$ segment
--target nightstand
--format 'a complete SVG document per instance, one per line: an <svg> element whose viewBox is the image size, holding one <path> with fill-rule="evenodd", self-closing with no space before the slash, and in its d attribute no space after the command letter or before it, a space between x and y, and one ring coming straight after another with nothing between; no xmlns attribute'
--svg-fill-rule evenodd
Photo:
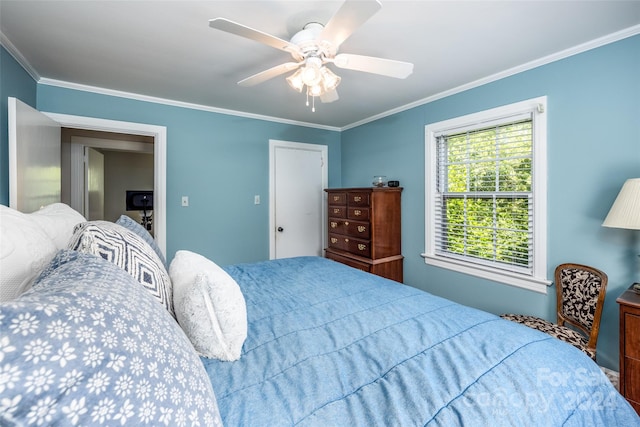
<svg viewBox="0 0 640 427"><path fill-rule="evenodd" d="M616 300L619 305L620 315L620 376L619 378L620 392L629 402L640 415L640 295L633 291L632 286L621 295Z"/></svg>

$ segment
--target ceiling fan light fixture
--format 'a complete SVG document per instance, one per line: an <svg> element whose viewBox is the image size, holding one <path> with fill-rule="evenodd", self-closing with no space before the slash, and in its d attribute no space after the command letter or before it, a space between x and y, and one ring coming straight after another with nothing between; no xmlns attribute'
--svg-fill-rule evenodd
<svg viewBox="0 0 640 427"><path fill-rule="evenodd" d="M302 80L306 86L311 86L316 85L322 77L320 71L322 67L322 60L318 57L312 56L307 58L305 65L302 69Z"/></svg>
<svg viewBox="0 0 640 427"><path fill-rule="evenodd" d="M304 84L308 86L312 86L317 84L321 79L321 77L319 69L313 67L305 66L301 71L301 77Z"/></svg>
<svg viewBox="0 0 640 427"><path fill-rule="evenodd" d="M315 112L315 97L319 97L336 89L342 79L326 67L321 65L318 68L316 63L306 64L304 68L300 68L293 74L286 78L287 83L298 92L302 92L305 86L307 99L306 105L309 106L309 97L312 97L312 111ZM308 70L313 70L314 74L313 79L306 79L305 77Z"/></svg>
<svg viewBox="0 0 640 427"><path fill-rule="evenodd" d="M341 80L341 78L326 67L322 67L320 71L325 89L327 91L335 90L339 84Z"/></svg>
<svg viewBox="0 0 640 427"><path fill-rule="evenodd" d="M322 82L321 80L317 85L309 86L308 87L308 95L313 97L320 96L326 92L326 91Z"/></svg>
<svg viewBox="0 0 640 427"><path fill-rule="evenodd" d="M305 85L302 78L302 69L298 69L295 73L290 76L286 78L286 80L290 87L300 93L301 93Z"/></svg>

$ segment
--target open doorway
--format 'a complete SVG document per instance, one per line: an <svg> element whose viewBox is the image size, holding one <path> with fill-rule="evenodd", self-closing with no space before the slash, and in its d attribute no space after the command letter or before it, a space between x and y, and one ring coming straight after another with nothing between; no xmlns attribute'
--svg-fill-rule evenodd
<svg viewBox="0 0 640 427"><path fill-rule="evenodd" d="M122 215L127 215L137 222L142 222L142 212L137 210L127 211L126 192L133 190L154 191L154 138L150 136L98 131L63 127L61 131L62 171L62 186L61 199L85 216L89 220L105 220L115 222ZM152 212L146 212L150 217L148 230L153 234Z"/></svg>
<svg viewBox="0 0 640 427"><path fill-rule="evenodd" d="M154 199L153 222L154 237L161 251L166 255L166 176L167 160L166 156L167 146L167 128L162 126L141 123L117 121L83 116L77 116L55 113L44 113L62 127L95 131L109 132L119 134L147 136L153 138L154 176Z"/></svg>

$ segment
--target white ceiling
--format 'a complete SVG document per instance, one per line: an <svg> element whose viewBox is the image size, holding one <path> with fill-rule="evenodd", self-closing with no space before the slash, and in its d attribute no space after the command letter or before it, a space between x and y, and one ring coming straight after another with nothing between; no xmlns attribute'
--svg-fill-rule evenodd
<svg viewBox="0 0 640 427"><path fill-rule="evenodd" d="M339 52L381 57L415 63L414 74L403 80L366 73L332 68L343 79L338 90L341 99L331 104L316 103L316 113L305 107L305 96L290 89L282 75L254 87L239 87L236 81L292 59L285 52L208 27L208 19L223 17L287 40L309 21L325 22L340 8L342 1L64 1L0 0L0 36L3 44L40 82L65 85L69 83L192 104L217 111L221 109L332 128L342 129L465 87L627 36L640 33L640 1L412 1L382 0L382 9L341 45Z"/></svg>

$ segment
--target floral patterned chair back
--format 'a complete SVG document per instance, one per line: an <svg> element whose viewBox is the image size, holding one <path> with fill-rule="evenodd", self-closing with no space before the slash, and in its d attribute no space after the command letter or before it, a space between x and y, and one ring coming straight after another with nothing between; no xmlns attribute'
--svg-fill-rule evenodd
<svg viewBox="0 0 640 427"><path fill-rule="evenodd" d="M559 265L555 271L555 280L557 296L557 323L563 327L566 323L581 330L588 338L588 347L595 352L608 278L605 273L595 268L583 265L567 263Z"/></svg>

